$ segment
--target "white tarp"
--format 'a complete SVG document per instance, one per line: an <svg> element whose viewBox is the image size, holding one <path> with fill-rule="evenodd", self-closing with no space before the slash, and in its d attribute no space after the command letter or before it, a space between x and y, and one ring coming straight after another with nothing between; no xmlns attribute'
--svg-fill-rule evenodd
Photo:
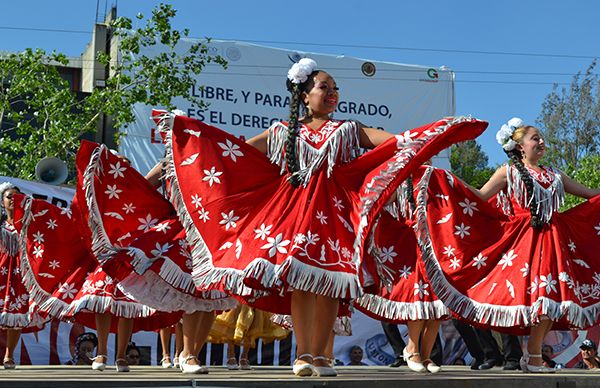
<svg viewBox="0 0 600 388"><path fill-rule="evenodd" d="M64 185L50 185L45 183L34 181L29 181L17 178L0 176L0 183L5 182L10 182L19 188L21 192L32 197L45 200L59 207L68 207L72 201L75 194L75 190L73 187Z"/></svg>
<svg viewBox="0 0 600 388"><path fill-rule="evenodd" d="M195 88L190 92L211 105L204 112L184 100L175 101L176 105L188 115L247 139L263 131L275 120L286 120L289 114L289 93L285 87L287 71L292 64L303 56L316 59L319 68L328 71L335 79L340 89L340 102L334 117L340 119L356 119L369 126L380 127L396 134L455 113L454 94L454 73L447 69L373 61L343 56L334 56L277 49L231 41L212 41L209 45L210 54L223 56L229 63L227 71L216 65L210 65L197 77L198 85L203 85L205 89ZM136 121L123 130L126 136L121 141L120 151L131 160L135 168L145 174L163 155L164 148L150 118L152 107L139 104L135 107ZM447 152L433 162L440 167L449 167ZM183 51L189 48L191 41L185 41L178 47Z"/></svg>

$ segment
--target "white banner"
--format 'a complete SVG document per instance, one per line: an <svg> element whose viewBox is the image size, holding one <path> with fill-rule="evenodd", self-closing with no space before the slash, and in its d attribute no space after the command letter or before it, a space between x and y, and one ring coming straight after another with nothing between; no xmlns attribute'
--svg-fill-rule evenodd
<svg viewBox="0 0 600 388"><path fill-rule="evenodd" d="M10 182L19 188L21 192L35 198L45 200L59 207L68 207L72 201L75 194L75 187L60 185L59 186L33 181L29 181L17 178L0 176L0 183L5 182Z"/></svg>
<svg viewBox="0 0 600 388"><path fill-rule="evenodd" d="M267 128L276 120L286 120L289 114L289 92L285 89L286 74L291 65L302 57L309 57L316 60L319 68L329 72L335 79L340 90L340 101L333 117L340 119L355 119L373 127L379 127L396 134L455 113L454 90L454 73L449 69L373 61L349 57L300 52L266 47L231 41L212 41L208 46L210 55L220 55L228 61L228 69L224 70L216 65L208 65L197 78L198 85L205 86L192 89L191 93L211 105L203 111L181 99L174 103L189 116L203 121L246 139L256 135ZM151 109L156 107L137 105L135 109L136 121L123 130L125 135L121 142L120 152L130 159L136 169L144 174L163 156L164 148L151 120ZM447 151L434 163L440 167L449 167ZM193 41L184 41L179 47L182 53L188 49ZM150 56L158 52L159 48L143 53Z"/></svg>

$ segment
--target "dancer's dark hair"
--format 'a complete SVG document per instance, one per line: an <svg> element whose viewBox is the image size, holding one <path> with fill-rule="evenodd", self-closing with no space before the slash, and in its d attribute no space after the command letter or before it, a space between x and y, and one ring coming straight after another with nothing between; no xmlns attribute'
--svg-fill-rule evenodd
<svg viewBox="0 0 600 388"><path fill-rule="evenodd" d="M292 82L288 79L286 83L286 87L291 94L290 107L290 114L288 124L287 137L285 145L285 152L287 169L290 174L289 182L295 187L299 186L301 182L300 178L296 175L293 174L299 170L299 164L296 152L296 144L298 133L298 124L300 112L300 104L304 103L301 98L302 93L310 91L314 85L314 77L320 70L315 70L310 74L305 82L297 84Z"/></svg>
<svg viewBox="0 0 600 388"><path fill-rule="evenodd" d="M527 197L529 200L529 206L531 217L530 225L535 229L540 229L544 226L544 222L537 212L537 200L534 195L533 179L527 168L524 165L522 161L523 156L521 151L515 148L515 149L509 151L505 151L512 161L520 176L521 180L525 185L527 192Z"/></svg>
<svg viewBox="0 0 600 388"><path fill-rule="evenodd" d="M5 208L4 210L3 200L4 202L4 193L7 191L11 190L15 190L19 193L21 193L20 189L17 187L13 185L12 185L4 189L0 194L1 195L0 202L0 224L2 224L7 218L7 213Z"/></svg>

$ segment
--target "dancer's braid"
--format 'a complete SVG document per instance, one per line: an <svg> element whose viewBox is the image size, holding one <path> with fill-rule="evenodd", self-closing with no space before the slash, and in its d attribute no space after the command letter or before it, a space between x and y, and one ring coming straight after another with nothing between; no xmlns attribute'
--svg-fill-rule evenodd
<svg viewBox="0 0 600 388"><path fill-rule="evenodd" d="M544 222L538 214L537 209L537 200L534 195L533 180L529 172L522 162L522 152L516 149L509 151L505 151L513 162L527 190L527 197L530 199L529 206L531 217L530 225L535 229L540 229L544 226Z"/></svg>
<svg viewBox="0 0 600 388"><path fill-rule="evenodd" d="M287 131L287 137L285 145L285 153L287 168L288 172L291 174L289 180L292 186L297 187L299 186L301 182L299 177L293 173L299 171L299 165L296 153L296 143L298 134L297 130L298 126L300 99L301 89L300 84L296 84L288 83L291 94L290 109L290 114Z"/></svg>
<svg viewBox="0 0 600 388"><path fill-rule="evenodd" d="M409 176L406 180L405 190L405 194L408 201L410 210L413 215L416 209L416 200L415 202L413 183L412 176Z"/></svg>

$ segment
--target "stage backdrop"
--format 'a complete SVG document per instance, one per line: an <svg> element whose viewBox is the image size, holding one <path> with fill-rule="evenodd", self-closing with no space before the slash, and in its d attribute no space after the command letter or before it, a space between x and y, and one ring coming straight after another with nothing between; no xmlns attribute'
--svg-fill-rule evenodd
<svg viewBox="0 0 600 388"><path fill-rule="evenodd" d="M343 56L335 56L278 49L232 41L212 41L208 45L210 54L223 56L229 63L227 71L216 65L209 65L197 78L198 85L204 86L192 89L192 93L211 105L203 111L183 100L173 102L188 115L244 138L249 138L265 130L276 120L286 120L289 114L289 93L285 87L287 71L293 63L306 56L316 60L319 68L328 71L335 79L340 90L340 101L333 117L340 119L356 119L370 126L383 128L394 133L420 126L455 113L454 72L443 67L410 65L366 60ZM138 170L145 174L163 156L164 148L150 118L152 108L161 108L137 105L135 109L136 121L122 130L125 135L121 142L120 152L129 158ZM449 168L447 152L434 162L437 167ZM188 49L193 41L183 41L178 48L183 51ZM145 48L145 56L157 53L161 48Z"/></svg>

